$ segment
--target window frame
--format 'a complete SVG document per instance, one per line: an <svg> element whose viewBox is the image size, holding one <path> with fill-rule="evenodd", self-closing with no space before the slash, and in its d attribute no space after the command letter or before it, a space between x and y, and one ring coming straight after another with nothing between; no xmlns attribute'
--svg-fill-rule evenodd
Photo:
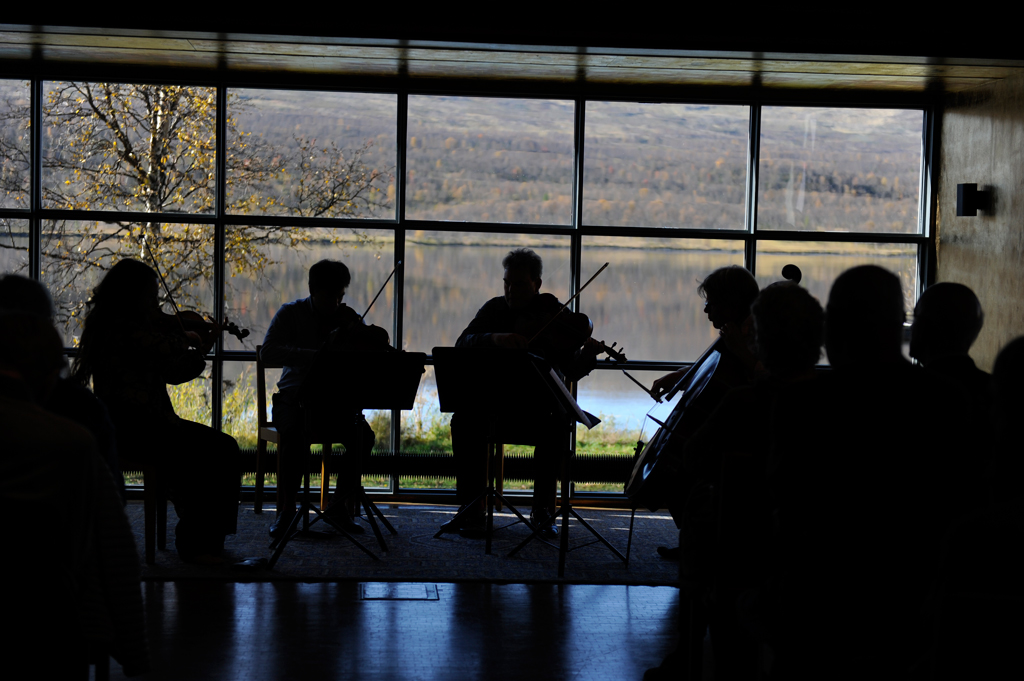
<svg viewBox="0 0 1024 681"><path fill-rule="evenodd" d="M91 82L120 82L214 86L217 96L215 206L213 213L159 213L159 221L214 226L214 305L223 310L225 298L224 238L228 226L251 225L312 228L354 225L368 229L391 230L394 235L394 262L404 260L408 230L560 235L570 237L570 293L575 293L588 273L580 272L584 237L655 237L665 239L709 238L742 242L745 268L755 272L758 241L821 241L913 244L917 250L917 296L933 281L935 268L934 210L937 184L936 139L937 103L925 93L838 93L822 91L766 91L755 88L729 89L688 88L537 86L531 90L486 80L460 89L442 81L431 86L409 80L381 81L381 87L368 87L365 80L350 85L342 81L319 87L285 84L271 73L246 79L235 76L197 81L192 74L182 77L127 77L98 68L86 78ZM396 94L395 212L393 218L309 218L282 216L229 214L226 209L226 95L230 88L257 88L269 90ZM468 96L572 100L574 104L571 220L569 225L457 222L406 219L408 111L409 95ZM761 110L768 105L911 109L923 111L918 234L757 230L757 208ZM587 101L701 104L738 104L750 106L743 226L734 230L590 225L582 221L586 110ZM30 175L28 208L0 208L0 217L29 221L28 277L40 279L40 240L44 221L68 219L121 222L153 219L153 214L136 211L87 211L42 207L42 103L46 81L81 80L82 68L49 67L57 72L22 76L1 74L5 80L28 81L30 97ZM212 388L223 383L225 362L255 361L255 352L225 349L219 339L208 358L211 362L212 419L217 428L223 423L222 390ZM392 335L394 345L401 348L404 335L404 271L395 272ZM627 367L639 370L672 370L690 363L670 358L628 361ZM400 443L401 412L391 412L391 442ZM398 476L392 475L389 493L399 495ZM621 366L599 366L597 370L618 370Z"/></svg>

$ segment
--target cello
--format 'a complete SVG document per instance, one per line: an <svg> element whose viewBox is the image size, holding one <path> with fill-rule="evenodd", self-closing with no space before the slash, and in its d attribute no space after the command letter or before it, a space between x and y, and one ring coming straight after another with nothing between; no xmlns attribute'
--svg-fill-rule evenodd
<svg viewBox="0 0 1024 681"><path fill-rule="evenodd" d="M663 508L671 486L679 484L682 451L687 441L706 421L730 390L747 382L747 371L738 357L728 349L724 337L718 337L702 354L665 396L670 401L680 390L684 394L663 423L651 417L660 426L647 444L638 441L631 474L625 486L625 493L635 507L645 507L653 511ZM803 275L795 265L788 265L782 270L783 277L798 284Z"/></svg>
<svg viewBox="0 0 1024 681"><path fill-rule="evenodd" d="M707 419L729 390L746 382L746 369L738 358L726 348L724 339L718 338L702 354L665 397L670 400L681 390L683 395L668 417L647 444L639 443L632 472L625 486L626 495L636 507L644 506L654 511L664 507L669 487L674 484L680 467L682 450L686 442Z"/></svg>

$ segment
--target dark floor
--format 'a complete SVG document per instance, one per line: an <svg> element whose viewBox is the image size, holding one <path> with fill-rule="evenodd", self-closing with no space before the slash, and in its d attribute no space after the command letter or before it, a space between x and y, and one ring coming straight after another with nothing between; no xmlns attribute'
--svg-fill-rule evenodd
<svg viewBox="0 0 1024 681"><path fill-rule="evenodd" d="M637 680L677 644L678 590L673 587L509 584L299 583L235 583L210 580L143 583L154 671L141 679L242 679L249 681L288 679L459 680L548 679ZM118 665L112 662L111 679L123 679Z"/></svg>

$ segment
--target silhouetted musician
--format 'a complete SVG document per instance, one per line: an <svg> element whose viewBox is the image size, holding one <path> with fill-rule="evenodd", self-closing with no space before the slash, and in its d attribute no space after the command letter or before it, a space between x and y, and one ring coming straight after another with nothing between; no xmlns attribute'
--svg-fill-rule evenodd
<svg viewBox="0 0 1024 681"><path fill-rule="evenodd" d="M296 495L303 473L301 462L308 456L309 444L305 430L305 416L299 404L299 391L319 351L331 342L366 327L358 313L342 302L351 278L348 268L339 261L321 260L309 268L309 297L283 305L275 315L267 331L262 348L262 358L267 364L284 366L273 400L273 421L280 433L277 517L269 530L275 538L287 528L295 512ZM354 452L362 441L362 457L345 456L338 472L338 487L328 511L333 519L351 533L364 532L352 519L356 492L360 481L360 472L356 463L360 458L369 456L374 443L374 433L360 411L353 411L350 421L346 417L334 425L347 452ZM353 386L338 386L349 390Z"/></svg>
<svg viewBox="0 0 1024 681"><path fill-rule="evenodd" d="M555 296L541 292L543 259L531 249L512 250L502 261L504 294L486 302L457 340L456 347L491 347L513 349L525 349L549 361L563 378L576 382L595 368L598 351L597 343L589 339L569 347L556 348L557 342L542 337L530 343L533 332L562 307ZM565 422L553 419L546 422L516 424L536 445L534 456L535 476L532 521L544 537L551 538L557 534L554 518L558 463L570 444ZM457 475L457 496L460 504L471 503L486 487L486 423L479 415L459 413L452 417L452 436ZM468 535L482 534L484 526L484 508L482 502L478 508L462 515L459 530Z"/></svg>

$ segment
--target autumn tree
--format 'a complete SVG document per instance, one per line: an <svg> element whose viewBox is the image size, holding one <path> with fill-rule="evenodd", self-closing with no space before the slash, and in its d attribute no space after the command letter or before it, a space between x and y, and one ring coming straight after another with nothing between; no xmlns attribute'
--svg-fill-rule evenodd
<svg viewBox="0 0 1024 681"><path fill-rule="evenodd" d="M199 307L213 275L214 228L189 221L190 216L213 213L216 200L217 105L228 105L225 132L225 204L228 213L332 218L379 215L389 207L386 188L392 168L374 169L367 160L372 140L351 151L304 136L295 136L291 144L272 144L239 128L238 119L248 105L229 94L227 102L218 103L215 88L189 86L51 82L43 98L42 204L45 208L90 211L135 211L154 214L152 220L52 220L44 222L41 247L43 275L57 303L60 321L69 325L82 312L88 292L114 263L128 256L155 262L181 307ZM267 246L280 243L293 247L311 238L309 230L272 227L230 228L226 242L226 266L233 272L257 275L274 263L267 255ZM12 171L28 163L27 134L16 138L0 134L0 182L9 206L26 204L25 174ZM0 127L26 129L29 119L8 101L0 113Z"/></svg>

